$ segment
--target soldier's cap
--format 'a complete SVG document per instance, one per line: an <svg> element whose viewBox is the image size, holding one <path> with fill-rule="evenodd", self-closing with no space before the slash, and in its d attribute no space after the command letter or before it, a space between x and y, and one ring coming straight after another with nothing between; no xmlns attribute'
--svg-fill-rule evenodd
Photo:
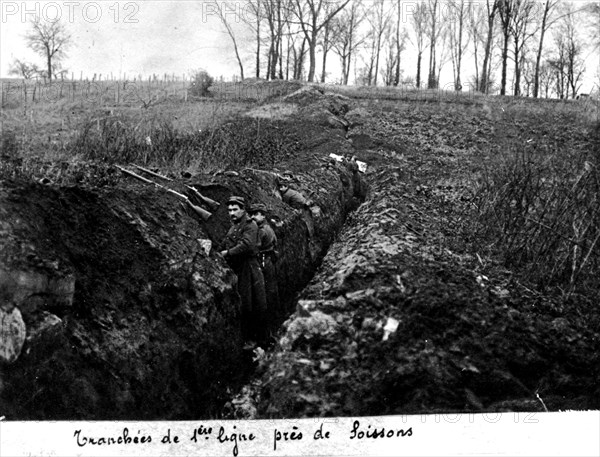
<svg viewBox="0 0 600 457"><path fill-rule="evenodd" d="M232 196L227 200L227 204L229 205L234 204L239 205L241 209L245 208L246 204L245 200L243 197L239 196Z"/></svg>
<svg viewBox="0 0 600 457"><path fill-rule="evenodd" d="M289 186L289 185L292 181L290 178L286 177L279 177L277 180L277 185L280 186L284 185L285 186Z"/></svg>
<svg viewBox="0 0 600 457"><path fill-rule="evenodd" d="M258 213L259 212L266 216L267 212L267 209L265 205L261 203L257 203L250 206L248 212L252 214L254 213Z"/></svg>

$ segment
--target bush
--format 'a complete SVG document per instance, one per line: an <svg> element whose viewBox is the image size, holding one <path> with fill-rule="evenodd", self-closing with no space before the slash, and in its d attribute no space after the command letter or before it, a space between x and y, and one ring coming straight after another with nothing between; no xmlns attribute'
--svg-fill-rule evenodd
<svg viewBox="0 0 600 457"><path fill-rule="evenodd" d="M201 97L210 96L211 94L208 89L211 87L214 82L214 78L205 70L199 70L192 76L192 80L190 88L188 90L188 94L192 96L196 96Z"/></svg>
<svg viewBox="0 0 600 457"><path fill-rule="evenodd" d="M0 135L0 154L7 156L15 156L18 154L19 148L18 140L16 135L13 131L5 130Z"/></svg>
<svg viewBox="0 0 600 457"><path fill-rule="evenodd" d="M529 150L514 151L504 164L497 164L485 173L475 194L475 202L479 211L477 232L482 236L480 250L493 239L492 245L502 256L506 265L524 273L525 277L543 289L557 285L564 291L573 292L576 288L585 290L596 283L598 270L600 266L600 212L596 209L600 198L600 171L598 167L598 155L591 151L586 155L559 149L537 150L533 147Z"/></svg>

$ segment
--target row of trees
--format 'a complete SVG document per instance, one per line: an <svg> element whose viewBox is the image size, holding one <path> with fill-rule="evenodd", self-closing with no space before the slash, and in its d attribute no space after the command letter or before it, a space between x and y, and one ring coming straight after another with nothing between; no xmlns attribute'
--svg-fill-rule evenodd
<svg viewBox="0 0 600 457"><path fill-rule="evenodd" d="M417 87L438 88L443 68L451 63L454 89L462 90L465 61L471 58L469 86L487 94L498 85L496 75L500 69L499 93L505 95L509 90L508 74L512 75L512 91L513 95L575 97L579 89L585 68L586 53L598 52L600 47L600 3L523 0L409 0L248 0L243 9L239 10L239 4L215 0L207 11L217 15L231 39L242 80L245 76L247 46L239 46L240 21L253 37L255 76L270 79L302 79L325 82L329 56L333 54L337 56L341 73L338 81L344 84L350 83L351 67L355 69L354 82L359 84L396 86L408 83ZM10 72L25 78L36 76L52 79L61 74L60 64L71 38L60 22L44 22L37 17L26 36L27 45L46 60L43 68L18 60L13 61ZM416 68L405 71L402 64L402 55L409 48L416 58ZM422 73L426 65L426 78Z"/></svg>
<svg viewBox="0 0 600 457"><path fill-rule="evenodd" d="M561 97L576 96L585 68L586 53L597 52L599 47L600 7L598 3L522 0L431 0L415 1L393 0L249 0L243 14L232 15L233 3L215 1L213 7L233 42L241 77L248 76L244 73L245 55L240 49L232 21L241 19L254 38L254 76L269 79L302 79L325 82L329 55L338 56L341 73L338 82L349 84L351 67L355 67L355 82L359 84L396 86L410 81L417 87L438 88L443 68L451 64L455 90L462 90L465 59L472 59L468 67L475 70L469 78L470 86L486 93L498 85L496 75L500 71L499 93L506 94L510 90L508 77L512 74L512 91L513 95L547 96L551 93ZM402 65L402 55L410 47L416 58L416 69L405 70ZM317 74L319 54L321 73Z"/></svg>

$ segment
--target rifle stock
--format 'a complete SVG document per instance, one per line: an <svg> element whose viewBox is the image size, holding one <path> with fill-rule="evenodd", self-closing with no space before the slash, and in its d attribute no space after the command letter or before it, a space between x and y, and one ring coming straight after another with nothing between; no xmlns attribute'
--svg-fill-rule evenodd
<svg viewBox="0 0 600 457"><path fill-rule="evenodd" d="M212 213L202 208L191 203L188 198L187 202L195 213L199 216L200 216L203 221L207 221L212 215Z"/></svg>
<svg viewBox="0 0 600 457"><path fill-rule="evenodd" d="M152 184L157 187L166 191L167 192L172 194L187 202L195 213L200 216L203 221L208 220L212 215L212 213L200 207L193 204L187 196L167 187L161 185L134 172L122 167L115 165L119 170L128 175L148 184ZM218 203L211 200L214 203Z"/></svg>
<svg viewBox="0 0 600 457"><path fill-rule="evenodd" d="M210 207L213 211L217 210L220 205L221 204L203 195L195 188L191 186L187 185L185 186L192 191L199 199Z"/></svg>

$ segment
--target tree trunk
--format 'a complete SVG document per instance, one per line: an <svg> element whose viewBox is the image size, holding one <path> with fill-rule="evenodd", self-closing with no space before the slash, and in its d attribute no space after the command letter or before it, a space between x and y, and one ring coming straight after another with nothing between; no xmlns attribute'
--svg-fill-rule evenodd
<svg viewBox="0 0 600 457"><path fill-rule="evenodd" d="M269 48L267 63L267 69L266 73L267 79L273 79L271 78L272 70L272 58L273 54L272 50L273 44L272 41Z"/></svg>
<svg viewBox="0 0 600 457"><path fill-rule="evenodd" d="M428 82L428 89L434 89L437 87L436 80L436 60L435 43L434 41L430 47L429 69Z"/></svg>
<svg viewBox="0 0 600 457"><path fill-rule="evenodd" d="M351 65L352 51L352 45L353 33L351 33L349 37L348 45L347 62L347 68L344 77L344 85L348 84L350 69ZM352 23L352 29L354 29L354 25Z"/></svg>
<svg viewBox="0 0 600 457"><path fill-rule="evenodd" d="M325 83L326 73L326 64L327 56L329 45L329 24L327 24L324 29L323 46L322 72L321 77L321 83Z"/></svg>
<svg viewBox="0 0 600 457"><path fill-rule="evenodd" d="M257 33L256 37L257 41L256 62L256 78L260 78L260 25L260 21L258 17L258 12L257 15Z"/></svg>
<svg viewBox="0 0 600 457"><path fill-rule="evenodd" d="M378 73L380 56L381 44L381 34L379 34L377 44L375 63L374 74L374 86L377 86Z"/></svg>
<svg viewBox="0 0 600 457"><path fill-rule="evenodd" d="M520 83L521 69L519 59L519 41L515 36L515 40L514 47L515 45L514 54L515 63L514 78L514 93L513 91L514 96L520 96Z"/></svg>
<svg viewBox="0 0 600 457"><path fill-rule="evenodd" d="M541 59L543 47L543 42L545 34L548 11L548 3L547 1L544 11L541 28L540 35L540 39L536 59L535 71L534 76L534 80L533 97L536 98L538 97L539 86L540 70Z"/></svg>
<svg viewBox="0 0 600 457"><path fill-rule="evenodd" d="M307 79L309 83L314 81L316 65L316 53L317 35L316 24L313 23L313 26L309 43L308 42L309 50L309 71Z"/></svg>
<svg viewBox="0 0 600 457"><path fill-rule="evenodd" d="M464 16L464 4L461 7L461 13L459 25L459 32L457 54L457 75L455 83L455 90L460 91L462 90L461 73L462 54L463 50L462 45L463 32Z"/></svg>
<svg viewBox="0 0 600 457"><path fill-rule="evenodd" d="M503 38L502 61L501 84L500 95L506 95L507 68L508 48L509 37L508 28L504 30Z"/></svg>
<svg viewBox="0 0 600 457"><path fill-rule="evenodd" d="M51 60L51 56L49 52L47 52L47 62L48 80L51 81L52 79L52 69Z"/></svg>
<svg viewBox="0 0 600 457"><path fill-rule="evenodd" d="M493 38L493 33L495 14L495 4L494 4L492 13L488 15L488 34L486 42L486 45L480 83L480 92L487 94L489 91L489 80L490 74L489 69L491 62L491 50Z"/></svg>
<svg viewBox="0 0 600 457"><path fill-rule="evenodd" d="M283 40L281 36L281 31L278 38L278 47L279 51L278 53L279 73L279 79L283 80L284 79L283 70Z"/></svg>
<svg viewBox="0 0 600 457"><path fill-rule="evenodd" d="M418 90L421 86L421 69L422 55L422 51L418 52L417 66L416 85Z"/></svg>
<svg viewBox="0 0 600 457"><path fill-rule="evenodd" d="M395 67L395 71L393 85L398 87L400 80L400 56L401 52L400 33L401 11L401 1L398 0L398 10L397 15L398 13L396 28L396 50L397 58Z"/></svg>

